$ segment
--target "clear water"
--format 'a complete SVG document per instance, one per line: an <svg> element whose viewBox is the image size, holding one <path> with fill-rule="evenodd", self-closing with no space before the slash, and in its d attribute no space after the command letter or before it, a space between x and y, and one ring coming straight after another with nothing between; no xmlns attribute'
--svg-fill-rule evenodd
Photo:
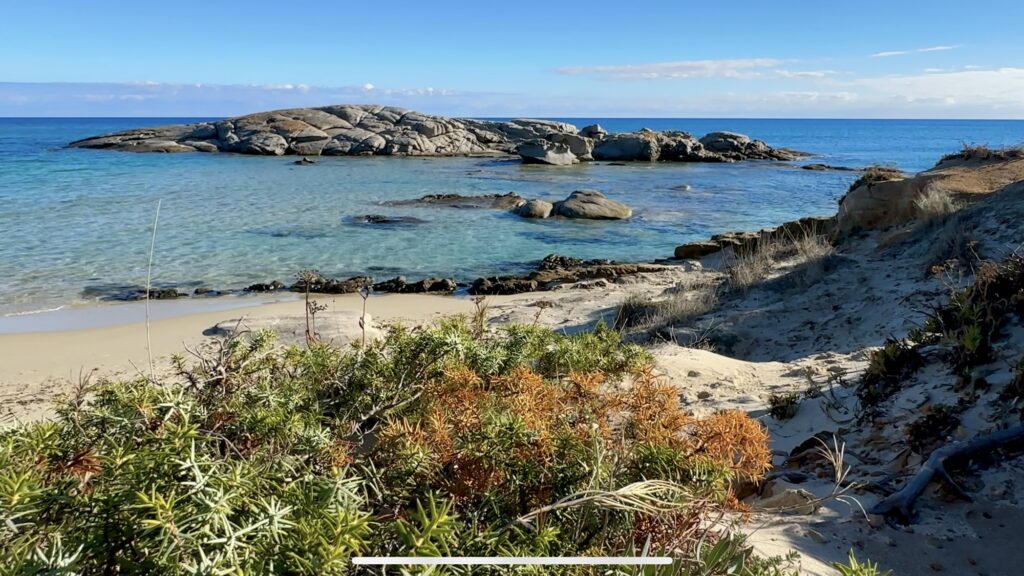
<svg viewBox="0 0 1024 576"><path fill-rule="evenodd" d="M141 284L145 281L151 226L158 199L162 202L154 268L155 284L233 289L258 281L289 280L298 269L313 268L338 276L367 273L377 277L442 275L466 281L478 276L519 271L549 253L628 260L648 260L670 256L675 245L723 231L761 228L806 215L835 213L836 202L854 176L846 173L812 172L781 163L584 165L567 168L528 166L509 160L454 158L322 158L316 166L293 166L293 159L222 154L137 154L64 148L73 139L134 127L188 121L195 119L0 119L0 315L50 308L82 301L85 287L108 284ZM995 145L1018 144L1024 137L1024 121L904 121L645 119L569 119L579 127L597 121L611 131L679 129L701 134L714 130L735 130L784 146L818 154L808 161L854 166L881 162L917 172L966 141ZM386 205L382 202L437 193L482 194L516 192L523 196L559 199L585 186L634 207L635 217L625 222L529 221L499 211ZM367 214L413 216L427 223L394 227L353 224L350 217ZM689 184L689 192L672 189Z"/></svg>

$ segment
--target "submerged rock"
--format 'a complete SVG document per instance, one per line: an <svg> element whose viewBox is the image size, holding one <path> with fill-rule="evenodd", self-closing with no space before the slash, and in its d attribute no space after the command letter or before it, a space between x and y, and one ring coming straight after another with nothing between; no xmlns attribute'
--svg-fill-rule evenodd
<svg viewBox="0 0 1024 576"><path fill-rule="evenodd" d="M510 209L525 203L524 199L513 191L505 194L473 195L447 194L434 194L423 196L417 199L388 201L383 203L386 205L395 206L422 205L437 205L458 208Z"/></svg>
<svg viewBox="0 0 1024 576"><path fill-rule="evenodd" d="M381 225L409 225L426 223L426 221L418 218L405 216L391 216L375 214L358 216L353 217L353 221L360 224Z"/></svg>

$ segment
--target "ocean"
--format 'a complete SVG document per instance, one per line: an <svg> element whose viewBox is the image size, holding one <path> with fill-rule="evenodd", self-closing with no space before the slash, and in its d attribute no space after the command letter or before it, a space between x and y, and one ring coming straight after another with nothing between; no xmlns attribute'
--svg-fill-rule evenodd
<svg viewBox="0 0 1024 576"><path fill-rule="evenodd" d="M291 281L298 270L313 267L330 276L371 275L376 278L442 276L468 282L478 276L521 272L549 253L642 262L671 256L676 245L725 231L758 229L803 216L831 214L856 173L803 171L796 163L751 162L730 164L583 164L572 167L526 166L516 160L473 158L324 157L314 166L294 166L294 157L258 157L227 154L141 154L65 148L74 139L130 128L201 120L196 118L106 118L0 119L0 317L94 301L114 287L145 283L153 218L158 200L161 204L153 271L154 285L187 288L239 289L254 282ZM596 122L613 132L639 129L684 130L700 135L717 129L743 132L777 147L789 147L815 154L805 161L855 167L886 163L914 173L932 166L940 156L968 143L1011 145L1024 141L1024 121L681 119L570 119L560 119L581 127ZM622 222L530 221L500 211L387 205L383 202L440 193L481 194L516 192L522 196L560 199L579 188L593 188L634 208L634 218ZM414 225L376 227L352 222L353 217L370 214L409 216L425 221Z"/></svg>

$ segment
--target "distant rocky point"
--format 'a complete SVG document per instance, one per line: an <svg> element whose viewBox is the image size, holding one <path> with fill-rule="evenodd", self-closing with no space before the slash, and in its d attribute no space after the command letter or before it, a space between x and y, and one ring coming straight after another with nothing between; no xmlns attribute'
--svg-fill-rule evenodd
<svg viewBox="0 0 1024 576"><path fill-rule="evenodd" d="M454 156L519 154L524 162L557 165L568 165L587 160L721 162L752 159L791 160L803 155L791 150L771 147L761 141L730 132L715 132L698 139L685 132L657 132L646 130L630 133L610 134L596 124L579 130L569 123L542 120L522 119L503 121L446 118L398 108L375 105L337 105L317 108L300 108L258 113L218 121L137 129L83 139L70 143L72 147L141 152L227 152L262 155L337 156L356 155Z"/></svg>

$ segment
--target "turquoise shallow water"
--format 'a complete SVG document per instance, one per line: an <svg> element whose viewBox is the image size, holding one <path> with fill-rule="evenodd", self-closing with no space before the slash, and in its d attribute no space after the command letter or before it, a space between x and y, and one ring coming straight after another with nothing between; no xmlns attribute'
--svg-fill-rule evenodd
<svg viewBox="0 0 1024 576"><path fill-rule="evenodd" d="M760 228L805 215L830 214L854 175L805 171L779 163L584 165L567 168L527 166L505 159L323 158L316 166L293 166L292 159L221 154L149 155L63 148L70 140L125 128L184 121L180 119L0 119L0 315L50 308L89 299L81 293L88 287L112 284L141 284L145 280L150 228L157 199L162 201L153 283L233 289L258 281L287 280L300 268L314 267L330 275L370 274L376 277L443 275L466 281L478 276L523 270L548 253L646 261L670 256L675 245L723 231ZM742 131L776 146L787 146L819 154L808 161L857 166L874 163L894 164L911 171L923 170L964 141L999 145L1019 143L1024 136L1024 122L952 121L723 120L597 119L612 132L640 128L687 130L699 134L718 129ZM527 221L499 211L382 205L386 201L439 193L481 194L515 192L525 197L561 198L583 187L594 188L635 208L635 218L625 222ZM413 216L427 222L398 228L352 224L350 217L367 214ZM594 120L571 119L579 127ZM685 183L690 191L672 189Z"/></svg>

